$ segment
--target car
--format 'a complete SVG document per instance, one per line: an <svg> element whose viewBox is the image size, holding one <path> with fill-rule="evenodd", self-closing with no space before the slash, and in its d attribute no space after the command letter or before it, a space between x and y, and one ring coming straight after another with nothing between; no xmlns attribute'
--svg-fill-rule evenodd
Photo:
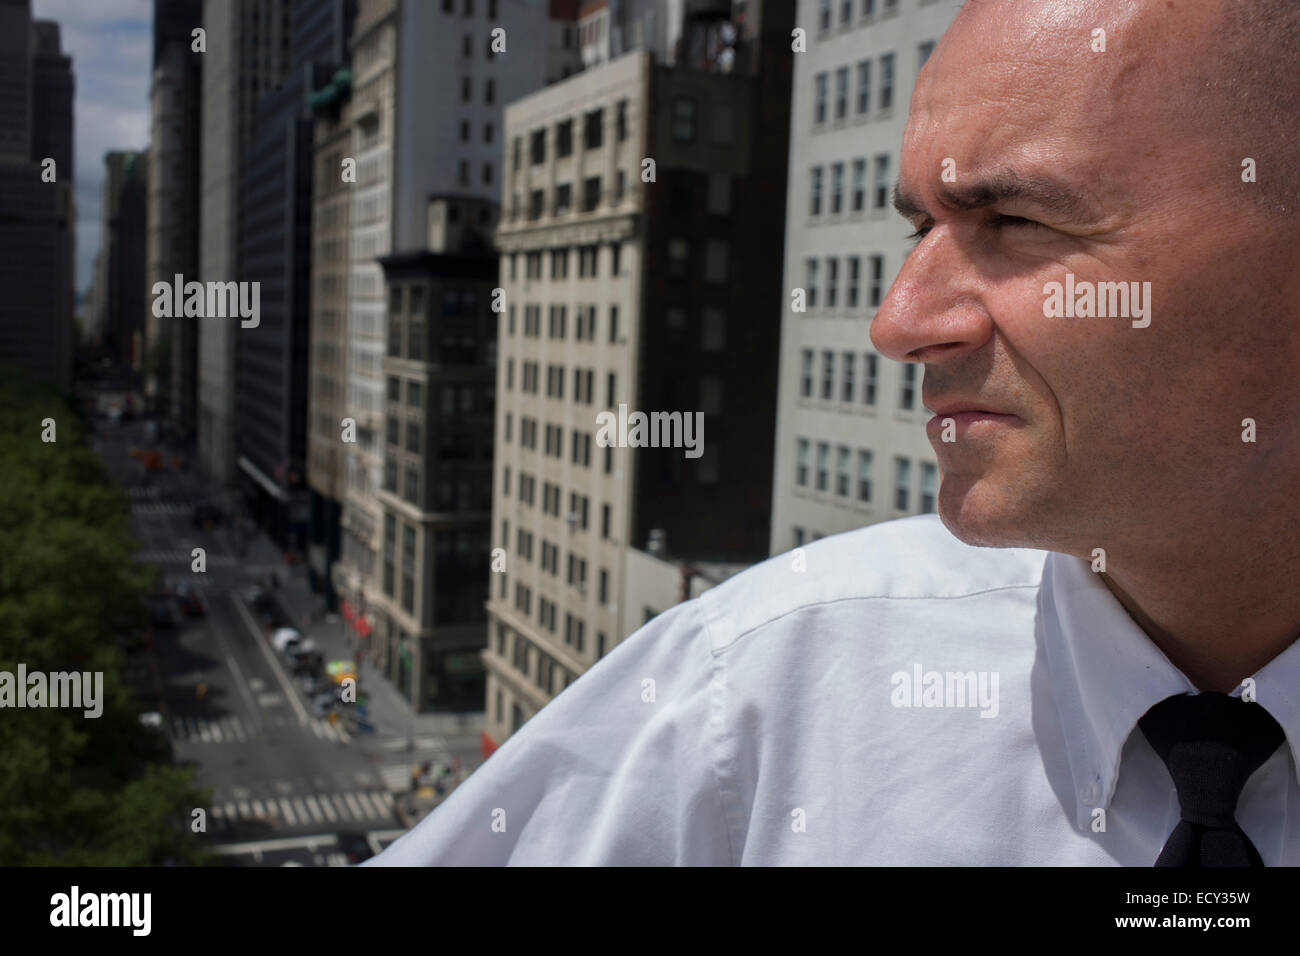
<svg viewBox="0 0 1300 956"><path fill-rule="evenodd" d="M310 651L305 653L293 656L290 660L292 672L295 676L299 676L304 678L315 679L323 674L323 659L318 652Z"/></svg>
<svg viewBox="0 0 1300 956"><path fill-rule="evenodd" d="M338 832L337 836L339 851L346 857L349 864L354 865L364 861L376 855L368 834L357 832Z"/></svg>
<svg viewBox="0 0 1300 956"><path fill-rule="evenodd" d="M204 602L196 590L186 585L180 585L176 590L176 596L183 614L190 617L205 616L207 612Z"/></svg>
<svg viewBox="0 0 1300 956"><path fill-rule="evenodd" d="M150 622L153 626L161 628L173 628L178 622L174 601L169 595L159 594L153 596L149 601Z"/></svg>
<svg viewBox="0 0 1300 956"><path fill-rule="evenodd" d="M281 627L272 633L271 642L273 647L277 653L284 654L290 646L302 640L302 636L300 632L293 628L287 627Z"/></svg>

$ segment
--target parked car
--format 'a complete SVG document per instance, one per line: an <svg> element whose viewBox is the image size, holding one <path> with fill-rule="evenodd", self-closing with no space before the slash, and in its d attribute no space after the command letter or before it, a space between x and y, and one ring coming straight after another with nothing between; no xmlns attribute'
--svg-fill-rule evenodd
<svg viewBox="0 0 1300 956"><path fill-rule="evenodd" d="M282 627L273 632L271 639L272 646L277 653L285 654L290 646L302 640L302 634L294 628Z"/></svg>
<svg viewBox="0 0 1300 956"><path fill-rule="evenodd" d="M174 628L178 622L178 617L176 613L174 600L170 595L162 594L152 595L149 602L150 614L150 623L156 628Z"/></svg>
<svg viewBox="0 0 1300 956"><path fill-rule="evenodd" d="M183 614L190 617L205 616L207 612L205 605L197 590L186 585L180 585L176 590L176 596Z"/></svg>
<svg viewBox="0 0 1300 956"><path fill-rule="evenodd" d="M291 658L291 668L294 675L313 680L323 674L323 658L319 652L309 651L301 654L294 654Z"/></svg>

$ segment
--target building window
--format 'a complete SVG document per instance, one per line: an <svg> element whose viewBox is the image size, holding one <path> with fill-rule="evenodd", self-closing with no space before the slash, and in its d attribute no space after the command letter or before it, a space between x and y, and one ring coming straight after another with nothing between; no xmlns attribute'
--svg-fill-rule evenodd
<svg viewBox="0 0 1300 956"><path fill-rule="evenodd" d="M822 387L820 396L822 400L831 400L833 396L833 380L834 360L835 352L828 350L823 352L822 357Z"/></svg>
<svg viewBox="0 0 1300 956"><path fill-rule="evenodd" d="M800 396L806 398L811 398L813 394L814 354L813 349L803 349L801 355L801 375Z"/></svg>
<svg viewBox="0 0 1300 956"><path fill-rule="evenodd" d="M869 259L870 271L869 294L869 305L873 308L877 308L881 304L883 293L883 255L871 255Z"/></svg>
<svg viewBox="0 0 1300 956"><path fill-rule="evenodd" d="M917 365L913 363L905 363L902 370L902 381L900 397L900 407L904 410L913 410L915 402L915 390Z"/></svg>
<svg viewBox="0 0 1300 956"><path fill-rule="evenodd" d="M871 60L865 60L857 63L857 83L856 112L860 115L868 113L870 109L871 87Z"/></svg>
<svg viewBox="0 0 1300 956"><path fill-rule="evenodd" d="M725 312L721 309L706 306L703 310L702 337L702 350L707 351L721 351L725 345Z"/></svg>
<svg viewBox="0 0 1300 956"><path fill-rule="evenodd" d="M387 381L387 396L389 401L394 402L399 402L401 397L401 381L396 377L392 376L388 376Z"/></svg>
<svg viewBox="0 0 1300 956"><path fill-rule="evenodd" d="M843 497L848 497L850 493L850 475L851 449L846 446L838 446L837 451L836 482L836 495Z"/></svg>
<svg viewBox="0 0 1300 956"><path fill-rule="evenodd" d="M823 174L823 167L817 166L811 169L810 215L817 216L821 214L822 204Z"/></svg>
<svg viewBox="0 0 1300 956"><path fill-rule="evenodd" d="M825 442L818 442L817 451L816 491L826 491L829 484L829 444Z"/></svg>
<svg viewBox="0 0 1300 956"><path fill-rule="evenodd" d="M530 163L534 166L543 164L545 161L545 129L539 129L531 133L530 138Z"/></svg>
<svg viewBox="0 0 1300 956"><path fill-rule="evenodd" d="M878 356L873 353L864 353L863 401L865 405L876 405L876 393L878 378Z"/></svg>
<svg viewBox="0 0 1300 956"><path fill-rule="evenodd" d="M472 79L469 77L462 77L462 102L469 103L472 99Z"/></svg>
<svg viewBox="0 0 1300 956"><path fill-rule="evenodd" d="M585 178L583 185L583 204L582 211L587 212L595 210L599 203L601 190L601 178L597 176Z"/></svg>
<svg viewBox="0 0 1300 956"><path fill-rule="evenodd" d="M814 125L820 125L826 122L828 98L829 73L824 72L816 75L814 82Z"/></svg>
<svg viewBox="0 0 1300 956"><path fill-rule="evenodd" d="M844 165L841 161L832 165L830 214L838 215L842 209L844 182Z"/></svg>
<svg viewBox="0 0 1300 956"><path fill-rule="evenodd" d="M603 142L603 108L598 108L584 114L584 148L588 150L600 148Z"/></svg>
<svg viewBox="0 0 1300 956"><path fill-rule="evenodd" d="M858 450L858 483L857 496L859 501L869 503L871 499L871 472L873 453L869 450Z"/></svg>
<svg viewBox="0 0 1300 956"><path fill-rule="evenodd" d="M903 511L908 511L911 463L909 459L898 456L895 460L895 498L894 505L896 510Z"/></svg>
<svg viewBox="0 0 1300 956"><path fill-rule="evenodd" d="M625 140L628 136L627 123L627 109L628 103L627 99L622 99L617 103L616 114L616 140L620 142Z"/></svg>
<svg viewBox="0 0 1300 956"><path fill-rule="evenodd" d="M706 282L723 283L727 281L728 275L728 246L724 240L709 239L706 244L705 271L704 278Z"/></svg>
<svg viewBox="0 0 1300 956"><path fill-rule="evenodd" d="M924 67L935 47L935 41L924 41L918 45L918 72Z"/></svg>
<svg viewBox="0 0 1300 956"><path fill-rule="evenodd" d="M686 239L670 239L668 246L669 262L668 274L670 278L683 279L687 278L687 272L689 253L689 245Z"/></svg>
<svg viewBox="0 0 1300 956"><path fill-rule="evenodd" d="M879 109L883 111L891 109L892 105L894 82L895 54L889 53L881 56L881 76L879 102Z"/></svg>
<svg viewBox="0 0 1300 956"><path fill-rule="evenodd" d="M485 104L492 105L495 101L495 82L493 78L487 78L485 81ZM518 164L516 163L516 169Z"/></svg>
<svg viewBox="0 0 1300 956"><path fill-rule="evenodd" d="M396 446L399 442L399 421L395 416L389 415L386 421L386 440L387 444Z"/></svg>
<svg viewBox="0 0 1300 956"><path fill-rule="evenodd" d="M847 257L847 267L845 304L846 308L852 309L858 307L859 295L860 269L860 257L856 256Z"/></svg>
<svg viewBox="0 0 1300 956"><path fill-rule="evenodd" d="M617 306L611 305L609 309L609 343L617 343L619 340L618 336L619 332L618 325L619 314Z"/></svg>
<svg viewBox="0 0 1300 956"><path fill-rule="evenodd" d="M889 201L889 154L881 154L876 157L875 164L875 183L873 208L880 210L885 209Z"/></svg>
<svg viewBox="0 0 1300 956"><path fill-rule="evenodd" d="M842 366L842 386L841 401L851 403L854 399L854 383L856 360L855 353L846 351L841 354Z"/></svg>
<svg viewBox="0 0 1300 956"><path fill-rule="evenodd" d="M420 432L419 425L409 421L406 426L406 447L407 451L418 454L420 450Z"/></svg>
<svg viewBox="0 0 1300 956"><path fill-rule="evenodd" d="M673 99L672 114L672 134L675 142L693 142L696 134L696 103L694 99L682 96L678 96Z"/></svg>
<svg viewBox="0 0 1300 956"><path fill-rule="evenodd" d="M413 528L406 526L403 531L402 600L402 609L409 613L413 613L415 568L415 533Z"/></svg>
<svg viewBox="0 0 1300 956"><path fill-rule="evenodd" d="M796 485L806 487L808 483L808 474L810 443L807 439L799 438L797 442L796 471Z"/></svg>
<svg viewBox="0 0 1300 956"><path fill-rule="evenodd" d="M841 120L846 117L848 109L849 68L845 66L837 69L835 77L835 120Z"/></svg>
<svg viewBox="0 0 1300 956"><path fill-rule="evenodd" d="M394 575L395 567L396 527L395 516L386 513L384 520L384 593L390 597L394 596Z"/></svg>
<svg viewBox="0 0 1300 956"><path fill-rule="evenodd" d="M573 123L572 119L566 119L556 124L556 158L563 158L572 154L572 131Z"/></svg>
<svg viewBox="0 0 1300 956"><path fill-rule="evenodd" d="M805 265L806 277L806 304L808 308L815 308L817 304L818 260L814 258L808 258Z"/></svg>
<svg viewBox="0 0 1300 956"><path fill-rule="evenodd" d="M832 16L832 0L820 0L819 5L818 27L820 32L826 32L831 28Z"/></svg>
<svg viewBox="0 0 1300 956"><path fill-rule="evenodd" d="M839 262L838 258L831 257L826 260L827 271L826 276L826 307L831 308L836 308L838 300L838 268Z"/></svg>
<svg viewBox="0 0 1300 956"><path fill-rule="evenodd" d="M938 474L936 465L924 461L921 465L920 490L920 497L919 504L921 513L933 513L936 509L936 502L938 486Z"/></svg>
<svg viewBox="0 0 1300 956"><path fill-rule="evenodd" d="M866 170L866 160L861 158L854 160L852 165L851 212L862 212L865 204Z"/></svg>

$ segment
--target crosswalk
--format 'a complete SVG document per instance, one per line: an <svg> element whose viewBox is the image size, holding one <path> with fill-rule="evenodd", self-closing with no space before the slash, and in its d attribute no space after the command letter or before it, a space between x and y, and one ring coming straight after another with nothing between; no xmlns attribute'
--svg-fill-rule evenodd
<svg viewBox="0 0 1300 956"><path fill-rule="evenodd" d="M265 822L290 826L326 823L367 822L393 819L394 799L390 792L375 790L360 790L346 792L326 793L223 801L213 805L210 814L214 820L228 824L242 822Z"/></svg>
<svg viewBox="0 0 1300 956"><path fill-rule="evenodd" d="M168 736L174 743L200 744L243 743L257 737L257 730L236 715L218 718L184 717L172 716L167 723ZM325 720L311 720L305 726L318 738L334 742L345 743L351 739L346 730ZM299 726L288 718L272 717L267 721L273 728Z"/></svg>
<svg viewBox="0 0 1300 956"><path fill-rule="evenodd" d="M142 515L154 517L164 517L190 514L191 506L176 502L165 502L147 499L134 501L130 509L134 515Z"/></svg>

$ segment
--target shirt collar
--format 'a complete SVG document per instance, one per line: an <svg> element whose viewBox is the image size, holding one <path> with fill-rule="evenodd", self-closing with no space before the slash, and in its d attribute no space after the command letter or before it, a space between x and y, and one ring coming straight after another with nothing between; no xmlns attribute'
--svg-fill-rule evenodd
<svg viewBox="0 0 1300 956"><path fill-rule="evenodd" d="M1078 824L1085 827L1095 807L1108 807L1117 783L1123 747L1143 715L1158 702L1179 693L1196 693L1197 689L1136 624L1086 560L1051 552L1045 563L1041 599L1045 604L1045 649L1053 687L1059 702L1075 790ZM1300 673L1300 644L1298 640L1254 675L1256 698L1283 727L1292 753L1292 763L1300 782L1300 694L1295 677Z"/></svg>

